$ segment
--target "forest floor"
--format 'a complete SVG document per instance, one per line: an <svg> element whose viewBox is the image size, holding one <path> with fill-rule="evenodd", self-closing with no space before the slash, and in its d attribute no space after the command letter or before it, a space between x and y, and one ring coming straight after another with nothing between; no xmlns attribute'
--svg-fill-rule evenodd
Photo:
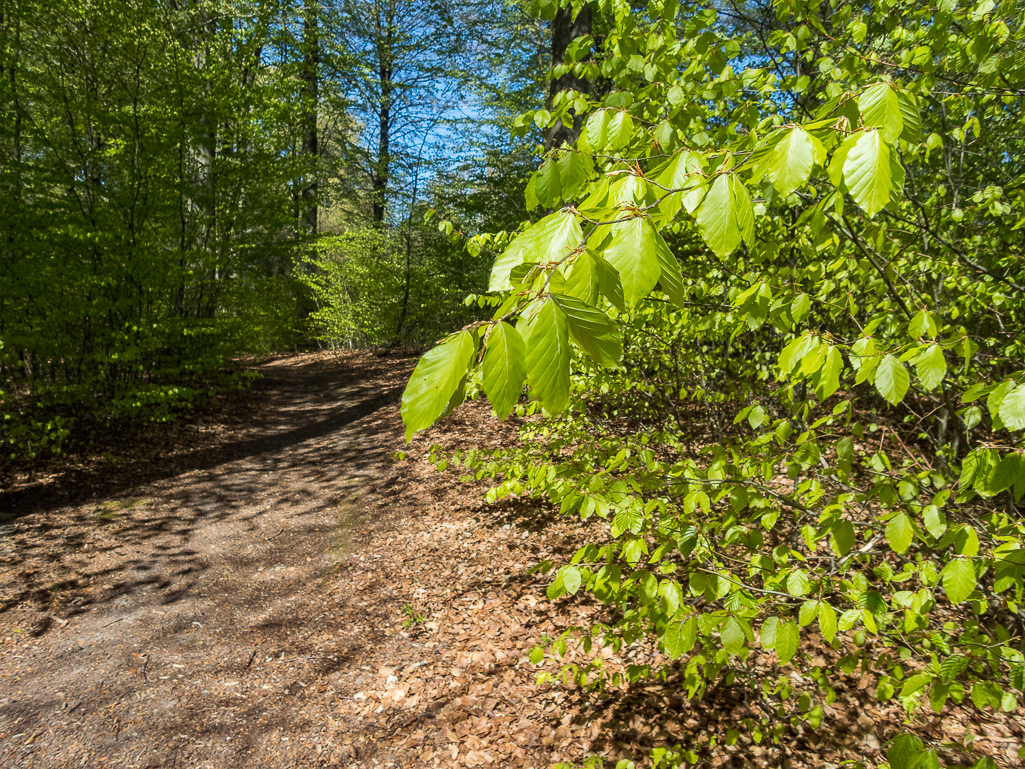
<svg viewBox="0 0 1025 769"><path fill-rule="evenodd" d="M0 497L0 767L206 768L251 767L544 767L597 753L607 757L645 756L652 746L683 743L698 753L704 766L836 767L845 761L882 762L885 743L902 725L895 709L874 702L870 675L842 684L820 732L789 725L780 745L754 741L741 725L751 711L726 690L697 703L686 700L676 679L617 689L599 698L565 685L534 685L538 670L527 658L535 642L597 617L600 609L579 599L546 601L546 579L527 573L541 559L567 560L589 524L564 520L524 499L487 506L481 500L484 485L458 483L458 469L439 474L428 458L431 445L495 447L515 441L516 426L495 421L483 403L470 403L405 449L397 404L413 359L321 354L272 359L255 366L262 376L250 389L228 396L218 411L138 435L124 435L119 452L14 486ZM960 739L970 729L978 747L1004 765L1015 766L1024 731L1017 715L982 721L975 712L950 706L942 717L923 717L920 733L935 740ZM722 738L734 727L742 729L732 745ZM623 662L605 652L610 667Z"/></svg>

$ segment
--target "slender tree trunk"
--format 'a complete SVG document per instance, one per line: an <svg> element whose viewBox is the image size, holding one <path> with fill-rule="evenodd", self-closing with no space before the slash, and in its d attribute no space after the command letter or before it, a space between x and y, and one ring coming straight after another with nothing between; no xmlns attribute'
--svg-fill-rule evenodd
<svg viewBox="0 0 1025 769"><path fill-rule="evenodd" d="M307 235L315 235L318 230L318 120L320 47L319 24L319 5L317 0L304 0L304 18L303 63L301 77L303 86L304 106L301 153L303 157L305 184L301 192L303 203L303 227Z"/></svg>
<svg viewBox="0 0 1025 769"><path fill-rule="evenodd" d="M590 7L585 5L574 20L571 7L560 7L555 16L553 23L551 58L551 67L555 67L564 63L567 46L575 39L592 33L592 13ZM545 141L546 150L560 147L564 143L573 144L578 140L582 124L581 116L576 116L572 125L566 125L560 120L548 130ZM552 107L556 96L560 91L571 90L587 93L589 89L588 81L569 72L550 83L547 101L548 108Z"/></svg>
<svg viewBox="0 0 1025 769"><path fill-rule="evenodd" d="M207 78L203 90L203 101L199 123L198 157L200 169L201 206L206 219L204 245L209 251L216 240L216 174L215 170L217 131L216 109L212 103L213 85ZM210 43L216 32L216 22L204 5L199 12L197 37L195 49L197 53L197 68L201 69L206 66L211 55Z"/></svg>
<svg viewBox="0 0 1025 769"><path fill-rule="evenodd" d="M392 103L394 91L393 76L393 50L395 27L395 0L385 0L382 19L381 5L376 13L377 57L380 100L378 105L379 137L376 161L372 181L372 215L373 223L378 226L383 225L386 212L386 198L390 173L390 136L392 124Z"/></svg>

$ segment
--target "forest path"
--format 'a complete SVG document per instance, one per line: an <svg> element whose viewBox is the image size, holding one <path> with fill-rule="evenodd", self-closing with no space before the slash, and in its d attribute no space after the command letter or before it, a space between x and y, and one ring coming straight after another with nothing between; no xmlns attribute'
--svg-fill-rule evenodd
<svg viewBox="0 0 1025 769"><path fill-rule="evenodd" d="M0 509L19 516L0 527L0 767L221 767L546 766L554 756L555 707L533 685L533 667L526 659L544 604L542 585L524 572L542 554L540 526L525 507L481 508L478 491L437 472L427 459L430 441L419 437L410 447L411 459L396 464L392 454L404 445L397 403L413 360L322 354L277 359L259 366L263 379L231 400L218 421L174 427L163 451L132 459L134 437L125 436L124 458L0 495ZM514 433L494 422L482 404L467 404L430 438L458 445L498 444ZM406 604L423 617L413 629L402 626ZM559 740L572 741L568 726Z"/></svg>
<svg viewBox="0 0 1025 769"><path fill-rule="evenodd" d="M95 462L0 494L0 768L195 769L543 767L600 753L612 767L618 758L644 756L653 746L682 744L708 758L708 766L818 768L869 758L881 761L886 741L902 726L894 704L876 702L872 677L838 679L830 724L810 734L799 725L788 728L778 746L722 742L721 737L756 713L726 686L697 704L687 700L681 668L669 676L589 695L564 684L537 686L529 652L540 639L557 639L564 628L608 620L607 609L579 594L553 603L544 598L549 577L529 573L538 561L568 562L579 543L607 537L607 522L566 518L524 498L488 505L480 501L484 483L460 484L458 462L440 474L429 459L433 442L460 449L509 446L516 427L497 423L484 400L467 404L404 448L398 400L412 360L324 354L281 358L258 366L264 377L249 390L226 399L217 413L123 440L126 457ZM1022 724L981 722L960 706L928 728L948 740L969 727L1001 766L1016 766ZM599 655L606 670L622 672L629 659L597 647L588 655L570 645L564 661L584 666ZM633 661L666 662L643 641L630 648ZM766 655L752 663L767 680L780 672ZM822 653L812 637L803 645L808 656ZM543 668L557 678L561 665L549 658ZM405 462L392 461L400 447L408 452Z"/></svg>

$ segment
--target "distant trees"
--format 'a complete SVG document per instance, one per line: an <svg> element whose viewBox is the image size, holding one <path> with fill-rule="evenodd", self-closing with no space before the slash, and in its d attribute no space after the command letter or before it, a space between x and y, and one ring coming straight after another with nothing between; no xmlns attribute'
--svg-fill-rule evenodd
<svg viewBox="0 0 1025 769"><path fill-rule="evenodd" d="M330 37L347 68L333 73L347 97L351 115L364 127L363 141L355 160L366 181L370 198L371 220L379 226L386 222L390 200L398 185L409 183L423 157L422 147L430 147L442 138L434 132L468 100L467 86L480 18L474 17L486 4L451 0L337 0L332 4Z"/></svg>
<svg viewBox="0 0 1025 769"><path fill-rule="evenodd" d="M303 86L291 68L270 66L266 52L282 32L272 4L90 0L62 3L10 0L4 4L0 40L0 111L0 319L3 437L7 452L32 453L61 441L76 422L125 416L165 418L203 391L200 382L237 349L290 343L294 335L294 294L289 273L290 191L299 173L302 138L288 115L298 112Z"/></svg>
<svg viewBox="0 0 1025 769"><path fill-rule="evenodd" d="M126 418L166 419L204 393L222 364L237 351L290 347L315 335L336 343L426 342L473 313L460 300L483 287L485 260L466 251L458 236L423 224L428 207L438 204L466 235L497 222L514 228L523 217L521 173L508 177L507 149L524 168L532 162L525 144L511 143L504 127L542 84L544 63L528 57L526 77L514 53L524 53L523 42L512 32L527 16L498 0L66 0L7 0L0 9L0 441L7 455L28 456L53 449L88 424ZM316 326L329 296L352 304L340 316L387 319L386 326L368 334L366 325ZM345 275L360 281L373 273L375 289L317 294L319 280ZM512 90L496 86L507 76L520 79ZM342 328L362 329L340 339L330 335ZM362 259L378 260L372 271L364 272Z"/></svg>

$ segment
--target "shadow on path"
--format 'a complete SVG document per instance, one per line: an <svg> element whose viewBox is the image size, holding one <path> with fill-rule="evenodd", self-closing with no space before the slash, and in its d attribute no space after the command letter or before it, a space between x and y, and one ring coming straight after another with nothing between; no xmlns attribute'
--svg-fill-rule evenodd
<svg viewBox="0 0 1025 769"><path fill-rule="evenodd" d="M99 496L117 496L139 485L192 472L210 470L226 463L285 450L298 444L328 435L388 405L398 403L402 390L396 387L386 389L332 413L324 418L281 432L275 432L232 443L216 445L175 456L165 464L148 463L132 467L136 474L122 478L120 483L113 483L102 470L74 472L46 485L16 489L0 495L0 512L15 518L37 513L44 513L60 506L83 504Z"/></svg>

